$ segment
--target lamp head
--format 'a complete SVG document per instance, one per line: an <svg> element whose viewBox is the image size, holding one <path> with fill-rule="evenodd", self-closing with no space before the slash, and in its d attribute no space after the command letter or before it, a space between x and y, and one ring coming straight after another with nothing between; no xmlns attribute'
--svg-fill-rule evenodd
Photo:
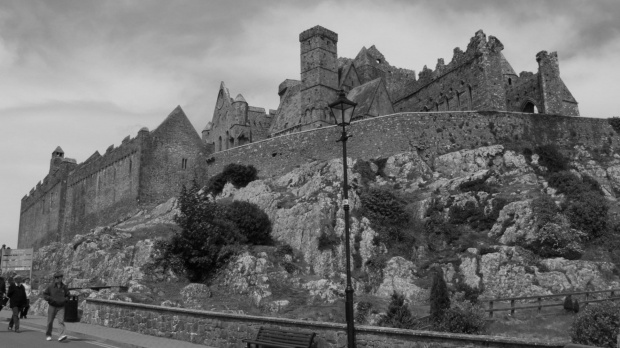
<svg viewBox="0 0 620 348"><path fill-rule="evenodd" d="M330 104L328 104L337 125L343 125L345 126L350 124L355 108L357 104L347 99L344 90L341 89L339 92L339 96L337 100Z"/></svg>

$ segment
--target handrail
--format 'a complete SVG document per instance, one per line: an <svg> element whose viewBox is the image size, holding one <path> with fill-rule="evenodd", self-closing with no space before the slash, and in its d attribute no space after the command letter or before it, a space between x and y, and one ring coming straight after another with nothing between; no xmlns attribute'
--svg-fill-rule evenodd
<svg viewBox="0 0 620 348"><path fill-rule="evenodd" d="M68 288L68 290L76 290L89 289L98 291L102 289L117 288L119 288L120 293L121 292L125 292L128 290L128 286L114 285L110 285L112 286L96 286L78 287Z"/></svg>
<svg viewBox="0 0 620 348"><path fill-rule="evenodd" d="M542 298L554 298L566 296L581 295L585 295L585 299L582 303L586 304L588 303L620 300L620 297L616 297L616 292L620 292L620 289L610 289L606 290L601 290L565 293L556 294L550 295L530 296L506 298L488 299L479 299L479 302L489 302L489 307L483 311L489 312L489 317L493 318L493 312L510 310L513 316L516 309L526 309L537 308L539 314L543 307L550 307L563 306L564 303L542 304ZM537 299L538 304L529 306L515 306L515 300ZM593 300L589 300L589 294L610 293L610 297L605 299ZM498 308L494 309L493 306L494 302L501 302L504 301L510 301L510 307L504 308Z"/></svg>
<svg viewBox="0 0 620 348"><path fill-rule="evenodd" d="M612 294L616 292L620 293L620 289L609 289L607 290L585 291L581 292L561 293L557 294L545 295L537 295L533 296L515 297L501 298L483 299L479 299L480 302L499 301L517 300L526 299L533 299L542 298L559 297L573 295L589 294L600 293L612 292Z"/></svg>

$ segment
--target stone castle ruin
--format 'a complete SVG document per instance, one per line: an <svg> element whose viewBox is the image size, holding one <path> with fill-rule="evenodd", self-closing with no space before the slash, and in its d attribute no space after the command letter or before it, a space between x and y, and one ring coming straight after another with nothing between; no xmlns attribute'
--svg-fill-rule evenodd
<svg viewBox="0 0 620 348"><path fill-rule="evenodd" d="M487 37L481 30L472 37L465 52L455 47L452 62L445 64L443 59L439 59L434 71L424 67L417 79L414 71L391 66L383 55L374 45L369 48L363 47L354 59L337 57L338 34L317 25L301 33L299 37L301 49L301 80L286 79L278 87L280 102L277 110L270 110L267 114L264 109L250 106L240 93L234 100L222 81L212 119L202 132L202 138L215 152L285 134L323 127L333 124L327 104L336 99L338 89L344 89L348 99L358 103L353 119L362 119L401 112L432 112L482 110L510 111L573 116L579 116L578 104L560 77L557 53L539 52L536 56L539 68L537 73L523 72L517 75L502 53L504 46L498 39L492 36Z"/></svg>
<svg viewBox="0 0 620 348"><path fill-rule="evenodd" d="M350 142L351 156L366 159L414 150L427 157L456 149L509 141L559 141L576 136L582 142L599 146L601 142L617 144L606 132L611 131L604 120L562 116L579 116L578 104L560 78L557 54L543 51L535 55L539 65L538 73L524 72L517 75L502 54L503 44L497 39L478 30L464 52L456 47L451 63L439 59L434 71L424 67L417 78L414 71L391 66L377 47L362 48L354 59L337 57L338 34L317 25L300 34L301 58L301 80L286 79L278 87L280 103L276 111L250 106L241 93L233 99L223 81L220 86L212 119L199 136L179 106L154 131L142 128L134 138L126 137L118 147L110 146L103 155L96 152L82 163L66 158L60 146L53 151L49 173L21 201L18 248L38 247L54 241L65 242L86 229L116 221L142 205L159 203L178 195L181 186L195 179L199 182L218 172L228 163L252 164L266 176L309 161L332 158L342 155L330 140L337 140L328 106L337 97L338 89L344 89L348 98L358 104L354 114L356 133Z"/></svg>

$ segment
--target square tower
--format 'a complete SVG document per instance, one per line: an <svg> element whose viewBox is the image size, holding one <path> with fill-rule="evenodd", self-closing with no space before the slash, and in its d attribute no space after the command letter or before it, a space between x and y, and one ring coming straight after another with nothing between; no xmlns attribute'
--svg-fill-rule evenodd
<svg viewBox="0 0 620 348"><path fill-rule="evenodd" d="M320 26L316 26L301 33L299 37L301 48L301 118L302 130L315 128L333 124L328 105L337 98L338 82L337 45L338 34Z"/></svg>

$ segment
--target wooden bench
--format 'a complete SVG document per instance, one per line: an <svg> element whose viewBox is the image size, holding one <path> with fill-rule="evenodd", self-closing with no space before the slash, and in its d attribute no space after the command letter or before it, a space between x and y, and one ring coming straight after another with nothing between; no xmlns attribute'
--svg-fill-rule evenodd
<svg viewBox="0 0 620 348"><path fill-rule="evenodd" d="M255 347L270 348L274 347L283 348L310 348L316 333L305 333L286 331L281 329L261 327L255 339L251 340L246 338L242 341L247 344L247 348Z"/></svg>

